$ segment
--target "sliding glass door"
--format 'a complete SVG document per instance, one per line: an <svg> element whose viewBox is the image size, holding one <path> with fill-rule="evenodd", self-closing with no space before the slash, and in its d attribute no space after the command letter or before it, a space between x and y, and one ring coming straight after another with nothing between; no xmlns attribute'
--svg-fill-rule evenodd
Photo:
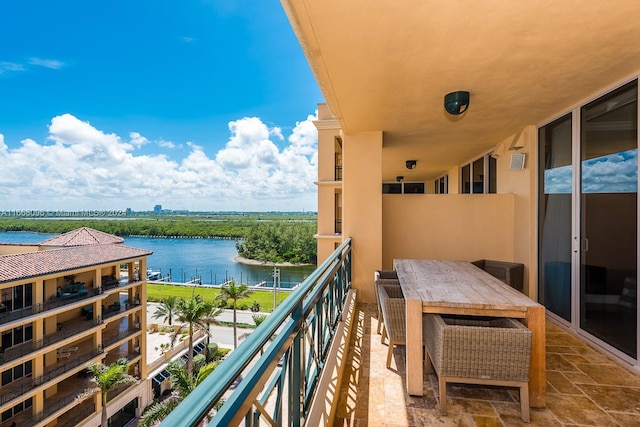
<svg viewBox="0 0 640 427"><path fill-rule="evenodd" d="M570 113L539 130L539 152L541 180L539 202L539 299L547 309L566 320L571 322L572 238L572 197L573 193L572 180L573 176L572 161L572 118Z"/></svg>
<svg viewBox="0 0 640 427"><path fill-rule="evenodd" d="M637 274L637 189L638 185L637 140L637 84L633 82L581 108L580 141L581 190L580 205L581 214L580 221L581 240L580 255L580 328L609 344L633 358L637 358L637 308L636 304Z"/></svg>
<svg viewBox="0 0 640 427"><path fill-rule="evenodd" d="M638 135L637 82L633 81L544 126L539 129L540 183L539 204L539 299L550 312L563 319L576 329L584 332L630 358L638 359L637 269L638 251L638 202L637 198L638 176Z"/></svg>

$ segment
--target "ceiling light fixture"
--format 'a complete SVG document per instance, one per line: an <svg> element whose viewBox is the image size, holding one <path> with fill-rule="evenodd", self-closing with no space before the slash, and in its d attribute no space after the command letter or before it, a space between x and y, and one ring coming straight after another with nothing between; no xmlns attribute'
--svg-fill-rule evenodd
<svg viewBox="0 0 640 427"><path fill-rule="evenodd" d="M406 163L406 168L409 169L414 169L416 167L417 161L415 160L407 160Z"/></svg>

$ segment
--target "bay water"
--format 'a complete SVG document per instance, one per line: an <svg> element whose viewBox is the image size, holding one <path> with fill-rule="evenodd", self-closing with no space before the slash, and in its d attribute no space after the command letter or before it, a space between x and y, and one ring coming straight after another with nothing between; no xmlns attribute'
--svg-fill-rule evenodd
<svg viewBox="0 0 640 427"><path fill-rule="evenodd" d="M220 284L234 279L238 283L246 283L252 286L259 284L266 287L273 287L274 277L274 267L262 265L248 265L240 263L234 260L237 255L235 240L206 238L193 239L189 238L162 238L140 237L125 237L124 245L137 248L153 251L152 255L147 258L148 267L151 271L160 273L160 276L166 278L170 277L172 282L188 282L198 279L204 284ZM314 271L315 266L279 266L279 285L283 288L290 288L301 282ZM0 232L0 243L15 243L30 244L39 243L56 235L28 232Z"/></svg>

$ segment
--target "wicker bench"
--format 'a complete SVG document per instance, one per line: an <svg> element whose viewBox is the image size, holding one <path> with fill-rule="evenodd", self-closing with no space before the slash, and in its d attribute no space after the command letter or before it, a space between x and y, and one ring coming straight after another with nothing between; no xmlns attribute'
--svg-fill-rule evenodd
<svg viewBox="0 0 640 427"><path fill-rule="evenodd" d="M524 290L523 284L524 278L524 264L518 263L481 259L483 260L473 261L472 263L498 279L521 292Z"/></svg>
<svg viewBox="0 0 640 427"><path fill-rule="evenodd" d="M443 316L436 314L424 314L425 337L427 352L427 370L430 370L429 358L438 376L440 407L441 414L446 415L446 386L448 382L518 387L520 391L521 417L524 422L530 422L528 389L531 346L531 331L519 322L512 319L502 318L485 318L466 316Z"/></svg>

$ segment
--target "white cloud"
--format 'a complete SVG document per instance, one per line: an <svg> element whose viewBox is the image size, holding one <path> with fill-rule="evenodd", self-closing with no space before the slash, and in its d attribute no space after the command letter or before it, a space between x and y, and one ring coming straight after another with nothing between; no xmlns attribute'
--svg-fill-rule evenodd
<svg viewBox="0 0 640 427"><path fill-rule="evenodd" d="M157 143L160 147L167 148L176 148L177 146L177 145L170 141L166 141L162 139L161 139L157 141Z"/></svg>
<svg viewBox="0 0 640 427"><path fill-rule="evenodd" d="M26 71L25 67L21 64L11 62L1 61L0 62L0 77L4 75L6 75L10 73L15 72Z"/></svg>
<svg viewBox="0 0 640 427"><path fill-rule="evenodd" d="M37 58L33 57L29 59L29 64L32 65L39 66L52 69L59 69L65 66L66 65L62 62L57 60Z"/></svg>
<svg viewBox="0 0 640 427"><path fill-rule="evenodd" d="M317 176L317 133L313 125L314 115L297 123L282 150L269 138L284 139L280 128L270 128L257 117L246 117L229 123L230 136L225 146L216 153L207 153L205 148L189 142L185 144L190 153L179 162L163 154L143 155L136 151L142 146L175 147L175 143L167 141L150 141L138 132L130 132L126 140L115 134L102 131L70 114L63 114L52 119L47 140L42 143L29 139L22 140L20 148L9 148L0 133L0 209L58 209L73 210L96 209L119 209L150 210L157 203L169 209L210 210L316 210L317 195L314 183Z"/></svg>

